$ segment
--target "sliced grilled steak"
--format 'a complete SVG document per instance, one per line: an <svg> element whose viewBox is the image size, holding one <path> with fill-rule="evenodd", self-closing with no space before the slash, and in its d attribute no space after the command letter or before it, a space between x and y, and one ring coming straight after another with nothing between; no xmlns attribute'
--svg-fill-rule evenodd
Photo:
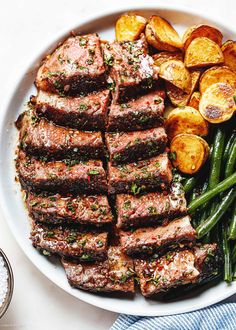
<svg viewBox="0 0 236 330"><path fill-rule="evenodd" d="M77 95L81 93L87 93L96 90L105 86L106 84L105 68L100 45L100 38L95 34L87 34L89 35L71 37L64 41L51 55L47 56L38 71L36 79L36 86L41 90L68 95Z"/></svg>
<svg viewBox="0 0 236 330"><path fill-rule="evenodd" d="M142 131L131 132L125 133L106 133L106 143L110 156L110 160L112 164L118 164L132 162L152 157L164 152L167 142L167 136L165 132L164 128L160 127Z"/></svg>
<svg viewBox="0 0 236 330"><path fill-rule="evenodd" d="M206 276L215 277L219 270L219 259L214 257L219 254L219 250L216 244L207 244L191 250L176 251L170 252L164 256L158 259L149 261L147 260L135 260L135 270L140 280L140 286L142 294L147 297L158 294L160 294L173 288L181 286L196 284L202 281ZM215 270L212 266L212 262L213 258L215 261ZM207 274L203 269L207 269ZM203 251L199 253L199 249ZM208 266L209 262L211 266Z"/></svg>
<svg viewBox="0 0 236 330"><path fill-rule="evenodd" d="M139 256L144 257L156 253L160 255L164 253L169 249L173 249L181 245L181 247L186 246L192 246L196 239L196 232L191 225L189 216L174 220L171 222L164 226L154 228L150 227L142 228L136 230L132 232L128 232L120 231L121 246L124 252L130 256Z"/></svg>
<svg viewBox="0 0 236 330"><path fill-rule="evenodd" d="M29 213L34 220L47 223L58 224L62 223L65 224L74 224L79 223L89 225L89 224L99 226L105 224L111 223L113 220L111 210L106 196L98 196L100 195L92 196L77 196L76 198L70 197L64 197L64 198L57 194L49 197L45 197L29 193L26 200Z"/></svg>
<svg viewBox="0 0 236 330"><path fill-rule="evenodd" d="M91 159L100 159L104 157L104 147L101 132L88 132L78 131L74 129L57 126L50 122L44 119L39 119L32 111L28 111L21 115L20 116L18 122L18 127L20 131L19 139L21 148L27 152L25 153L40 157L46 157L46 159L61 159L71 157Z"/></svg>
<svg viewBox="0 0 236 330"><path fill-rule="evenodd" d="M178 183L173 183L169 195L165 192L162 193L158 192L150 193L139 196L126 195L126 194L117 195L116 199L117 219L117 228L128 229L134 227L138 227L152 225L157 225L163 223L167 218L170 219L176 218L185 215L187 212L186 201L184 196L184 192L182 186Z"/></svg>
<svg viewBox="0 0 236 330"><path fill-rule="evenodd" d="M30 237L32 241L33 246L38 249L43 251L47 251L50 253L54 253L63 256L78 258L82 261L105 260L107 257L108 232L87 232L80 229L74 228L70 228L58 226L57 227L43 224L34 223L33 226Z"/></svg>
<svg viewBox="0 0 236 330"><path fill-rule="evenodd" d="M113 98L114 102L120 103L137 96L153 87L153 81L158 78L158 74L155 68L153 58L147 54L148 46L143 34L140 39L132 42L121 42L123 43L116 42L104 44L104 58L105 62L110 68L110 76L114 84Z"/></svg>
<svg viewBox="0 0 236 330"><path fill-rule="evenodd" d="M134 131L139 130L146 129L159 126L163 124L164 104L165 92L160 90L150 92L149 94L140 97L127 103L120 104L116 104L112 103L110 107L110 111L108 117L107 130L111 132L114 131Z"/></svg>
<svg viewBox="0 0 236 330"><path fill-rule="evenodd" d="M21 149L18 154L16 165L19 175L19 179L22 186L26 190L58 192L64 195L68 194L69 192L92 193L94 194L106 192L107 188L106 174L101 161L98 160L80 161L76 164L69 162L61 161L43 162L27 156Z"/></svg>
<svg viewBox="0 0 236 330"><path fill-rule="evenodd" d="M83 263L81 264L69 261L63 258L62 263L65 269L68 280L71 285L78 288L85 290L97 292L134 292L134 278L133 261L122 252L120 246L110 246L108 250L108 260L103 262L89 263Z"/></svg>
<svg viewBox="0 0 236 330"><path fill-rule="evenodd" d="M170 185L172 178L171 166L166 152L160 155L147 160L143 160L136 163L125 164L115 167L108 163L108 181L109 179L108 187L109 193L113 194L118 193L128 193L139 194L139 193L159 188L165 189Z"/></svg>
<svg viewBox="0 0 236 330"><path fill-rule="evenodd" d="M104 130L105 128L107 114L109 101L110 97L109 90L105 90L100 92L90 94L84 97L62 97L58 95L49 93L42 91L38 91L37 97L32 97L31 100L36 109L38 114L46 117L50 120L57 124L74 128L86 130Z"/></svg>

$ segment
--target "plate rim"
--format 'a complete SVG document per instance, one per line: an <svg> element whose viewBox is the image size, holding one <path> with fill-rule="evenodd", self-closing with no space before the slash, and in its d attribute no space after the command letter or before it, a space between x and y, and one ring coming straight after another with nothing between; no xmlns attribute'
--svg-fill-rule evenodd
<svg viewBox="0 0 236 330"><path fill-rule="evenodd" d="M81 26L91 23L95 20L105 18L105 17L128 11L143 10L164 10L182 13L188 15L194 15L205 20L211 21L214 25L234 33L234 29L231 24L227 24L213 15L206 14L193 8L189 8L186 6L174 4L162 4L151 1L147 4L143 4L141 0L136 0L136 4L130 5L131 4L113 6L113 8L106 9L86 16L80 20L79 24L74 21L58 32L57 35L53 35L49 39L51 40L45 40L44 45L40 50L36 49L35 54L29 60L25 59L25 65L14 73L15 79L11 79L13 83L7 84L8 90L9 91L6 95L5 100L2 104L0 116L0 135L5 136L4 127L4 120L17 88L24 77L44 55L69 33L72 29L77 29ZM60 283L41 266L35 261L30 250L28 250L27 245L24 238L19 236L15 231L11 221L7 220L10 216L9 208L6 203L4 203L6 192L2 180L2 167L0 163L0 205L4 219L8 226L14 238L24 253L34 266L46 277L64 291L78 299L97 307L114 312L121 313L126 313L123 309L100 299L98 306L97 299L93 299L93 294L89 294L79 298L78 295L74 294L74 290L69 290L64 284ZM221 301L236 293L236 285L232 285L231 291L224 291L222 295L213 298L189 307L182 310L176 310L176 312L168 312L168 308L166 308L166 312L159 313L158 310L151 312L132 311L129 315L150 316L159 316L179 314L185 313L201 309Z"/></svg>

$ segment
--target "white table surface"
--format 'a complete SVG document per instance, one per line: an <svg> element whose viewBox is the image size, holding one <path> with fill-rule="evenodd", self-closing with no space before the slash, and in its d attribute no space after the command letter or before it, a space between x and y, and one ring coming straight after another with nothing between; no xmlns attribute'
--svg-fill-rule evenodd
<svg viewBox="0 0 236 330"><path fill-rule="evenodd" d="M4 220L0 209L0 247L5 251L9 258L13 268L15 279L15 288L13 298L9 309L5 315L0 321L0 329L45 330L51 329L64 330L90 330L94 329L99 330L109 329L111 325L116 318L117 314L105 311L82 302L70 296L52 283L33 266L16 243ZM4 92L14 77L15 70L24 63L25 57L32 58L45 44L45 40L53 40L53 36L60 30L73 23L78 24L81 17L105 8L114 8L118 5L136 3L140 0L85 0L40 0L36 1L30 0L9 0L0 2L0 100L4 99ZM234 23L236 5L235 0L169 0L169 3L177 3L191 7L203 12L210 12L215 16L226 22ZM165 1L152 1L157 5ZM229 300L236 301L236 295ZM151 1L143 0L144 4Z"/></svg>

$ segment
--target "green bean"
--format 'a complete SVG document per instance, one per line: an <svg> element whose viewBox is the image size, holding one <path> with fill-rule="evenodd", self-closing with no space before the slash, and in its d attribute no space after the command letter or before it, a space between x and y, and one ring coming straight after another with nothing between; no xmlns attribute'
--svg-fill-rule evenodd
<svg viewBox="0 0 236 330"><path fill-rule="evenodd" d="M236 240L236 202L235 200L233 207L232 213L232 217L230 222L229 233L229 239L234 240Z"/></svg>
<svg viewBox="0 0 236 330"><path fill-rule="evenodd" d="M227 227L223 225L222 226L222 245L224 257L224 280L229 283L232 281L232 266L230 258L230 250L229 243L227 237Z"/></svg>
<svg viewBox="0 0 236 330"><path fill-rule="evenodd" d="M235 139L231 149L230 150L226 164L225 169L225 176L226 178L230 176L234 171L236 162L236 139Z"/></svg>
<svg viewBox="0 0 236 330"><path fill-rule="evenodd" d="M236 138L236 132L233 132L230 136L225 147L223 155L223 164L225 164L228 158L229 152L232 146L233 142Z"/></svg>
<svg viewBox="0 0 236 330"><path fill-rule="evenodd" d="M231 175L231 176L220 182L217 186L198 197L190 203L188 207L188 211L189 213L193 213L199 207L213 198L217 195L226 190L230 188L236 184L236 171L235 173Z"/></svg>
<svg viewBox="0 0 236 330"><path fill-rule="evenodd" d="M195 176L191 177L186 180L184 185L183 186L185 193L187 194L192 191L195 187L197 183L197 178L198 177Z"/></svg>
<svg viewBox="0 0 236 330"><path fill-rule="evenodd" d="M232 259L232 263L235 263L236 265L236 244L235 244L232 250L232 256L231 254Z"/></svg>
<svg viewBox="0 0 236 330"><path fill-rule="evenodd" d="M234 188L232 188L223 199L221 205L219 205L217 209L214 213L215 214L210 214L210 216L203 222L198 226L196 230L197 230L198 238L200 238L204 236L215 226L225 213L230 205L232 204L236 196L236 189Z"/></svg>
<svg viewBox="0 0 236 330"><path fill-rule="evenodd" d="M213 149L211 157L210 169L209 182L209 190L215 187L218 183L220 179L221 163L222 156L223 154L225 137L225 133L224 129L220 128L218 128L215 135L213 143Z"/></svg>

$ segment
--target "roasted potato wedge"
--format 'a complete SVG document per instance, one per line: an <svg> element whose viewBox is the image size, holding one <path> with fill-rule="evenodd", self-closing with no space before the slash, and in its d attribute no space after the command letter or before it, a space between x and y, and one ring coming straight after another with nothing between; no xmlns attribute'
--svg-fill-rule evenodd
<svg viewBox="0 0 236 330"><path fill-rule="evenodd" d="M187 93L189 93L191 89L191 76L189 72L185 67L183 62L179 60L171 60L164 62L160 67L159 76L163 79L170 82L171 83L175 86L184 91Z"/></svg>
<svg viewBox="0 0 236 330"><path fill-rule="evenodd" d="M201 72L200 70L193 70L190 72L191 80L191 89L189 93L187 93L182 90L168 82L166 82L166 88L167 94L169 98L173 105L180 107L181 106L186 106L191 96L191 95L197 87Z"/></svg>
<svg viewBox="0 0 236 330"><path fill-rule="evenodd" d="M214 27L208 25L202 24L198 25L195 25L188 28L185 32L182 39L184 50L186 51L193 39L200 37L205 37L212 40L220 46L222 45L222 40L223 36L221 32L217 29Z"/></svg>
<svg viewBox="0 0 236 330"><path fill-rule="evenodd" d="M223 54L225 63L231 70L236 71L236 42L231 40L227 40L223 45L221 49L222 49Z"/></svg>
<svg viewBox="0 0 236 330"><path fill-rule="evenodd" d="M188 103L188 106L192 107L198 110L199 110L199 105L201 96L200 92L197 91L192 94Z"/></svg>
<svg viewBox="0 0 236 330"><path fill-rule="evenodd" d="M153 31L150 25L148 24L147 23L145 30L145 36L148 43L148 44L157 49L159 49L159 44L156 39L154 35Z"/></svg>
<svg viewBox="0 0 236 330"><path fill-rule="evenodd" d="M156 66L159 66L165 62L169 60L174 60L174 59L178 60L183 61L183 56L181 52L166 52L164 51L157 54L153 55L154 63Z"/></svg>
<svg viewBox="0 0 236 330"><path fill-rule="evenodd" d="M150 17L148 26L149 25L156 40L154 47L160 50L168 51L172 52L182 48L182 42L178 34L175 29L171 26L169 22L162 18L154 15Z"/></svg>
<svg viewBox="0 0 236 330"><path fill-rule="evenodd" d="M178 108L174 109L169 115L165 123L165 126L168 137L171 140L178 134L186 133L198 135L202 136L206 136L208 133L208 123L202 116L198 110L189 106L184 106L186 107Z"/></svg>
<svg viewBox="0 0 236 330"><path fill-rule="evenodd" d="M201 93L204 93L208 87L215 83L219 82L226 83L230 85L234 88L236 88L236 73L228 68L227 66L217 66L209 69L205 71L202 75L200 80L199 87Z"/></svg>
<svg viewBox="0 0 236 330"><path fill-rule="evenodd" d="M213 123L221 123L226 121L230 119L236 109L236 105L234 100L234 96L236 92L235 88L226 83L215 83L207 88L207 89L202 95L199 106L199 110L202 115L208 122Z"/></svg>
<svg viewBox="0 0 236 330"><path fill-rule="evenodd" d="M196 135L190 134L180 134L175 136L171 142L170 148L171 152L176 157L173 157L173 165L178 168L181 172L188 174L193 174L199 171L199 170L203 165L207 159L209 155L209 147L206 141L200 137Z"/></svg>
<svg viewBox="0 0 236 330"><path fill-rule="evenodd" d="M223 54L218 44L213 41L212 40L205 37L194 38L193 40L188 47L185 54L185 60L184 58L185 66L188 68L198 68L216 65L221 64L225 61L224 60Z"/></svg>
<svg viewBox="0 0 236 330"><path fill-rule="evenodd" d="M120 42L125 41L133 41L139 38L140 35L144 30L147 22L145 18L141 16L133 14L127 14L123 15L117 20L115 29L116 39L116 40Z"/></svg>

